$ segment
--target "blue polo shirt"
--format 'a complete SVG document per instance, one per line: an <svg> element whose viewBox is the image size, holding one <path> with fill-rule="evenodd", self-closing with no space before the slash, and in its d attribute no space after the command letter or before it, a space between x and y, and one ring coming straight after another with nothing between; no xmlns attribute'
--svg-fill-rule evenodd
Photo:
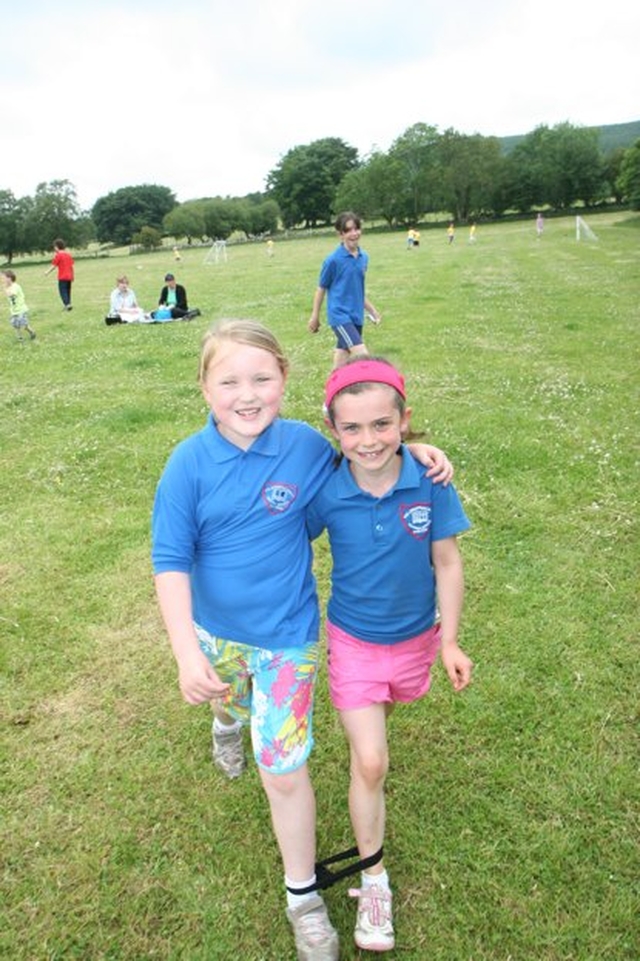
<svg viewBox="0 0 640 961"><path fill-rule="evenodd" d="M424 475L425 470L403 446L401 471L396 487L379 499L359 488L351 474L348 462L345 458L310 505L307 515L310 536L315 539L325 527L329 536L333 562L331 595L328 606L328 618L337 626L359 639L374 643L392 644L409 639L433 626L436 614L436 584L431 559L431 542L457 535L471 526L454 488L435 484Z"/></svg>
<svg viewBox="0 0 640 961"><path fill-rule="evenodd" d="M181 442L170 456L157 488L152 517L152 557L154 573L179 572L190 574L194 620L212 634L272 650L317 641L319 616L315 582L311 569L312 555L305 523L306 506L334 471L335 449L324 437L304 423L277 419L245 452L220 435L211 416L203 430Z"/></svg>
<svg viewBox="0 0 640 961"><path fill-rule="evenodd" d="M327 290L327 314L329 325L335 327L350 323L362 327L364 318L365 276L369 259L367 254L359 248L356 256L351 255L344 245L340 244L325 260L320 271L319 286Z"/></svg>

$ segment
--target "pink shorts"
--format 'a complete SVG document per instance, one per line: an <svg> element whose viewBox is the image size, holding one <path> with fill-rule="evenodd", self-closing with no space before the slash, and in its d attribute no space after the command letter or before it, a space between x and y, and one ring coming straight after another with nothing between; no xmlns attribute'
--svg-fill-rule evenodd
<svg viewBox="0 0 640 961"><path fill-rule="evenodd" d="M361 708L377 703L413 702L428 692L431 681L431 668L437 657L440 645L440 626L436 625L421 634L402 642L388 645L367 642L359 640L327 621L329 690L333 704L339 710L349 710Z"/></svg>

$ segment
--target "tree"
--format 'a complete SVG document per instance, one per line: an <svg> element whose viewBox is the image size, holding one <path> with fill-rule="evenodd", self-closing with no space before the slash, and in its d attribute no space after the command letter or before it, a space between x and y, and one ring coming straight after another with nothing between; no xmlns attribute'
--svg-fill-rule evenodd
<svg viewBox="0 0 640 961"><path fill-rule="evenodd" d="M439 138L437 128L423 123L417 123L410 127L394 141L389 152L390 156L401 165L404 190L403 216L407 223L417 223L426 211L437 209L441 206L436 175L437 165L437 155L436 150Z"/></svg>
<svg viewBox="0 0 640 961"><path fill-rule="evenodd" d="M449 210L456 221L464 221L491 212L495 190L503 163L499 140L492 137L484 137L478 134L464 135L449 128L441 137L437 145L437 158L440 184L443 194L444 209Z"/></svg>
<svg viewBox="0 0 640 961"><path fill-rule="evenodd" d="M226 239L231 235L236 227L233 208L228 198L217 197L203 201L203 212L206 235L213 240L217 239L221 240Z"/></svg>
<svg viewBox="0 0 640 961"><path fill-rule="evenodd" d="M24 218L22 224L22 246L25 251L50 249L54 239L60 237L64 239L68 246L79 246L86 243L91 231L87 219L82 213L78 205L75 187L67 180L55 180L48 183L44 181L37 186L35 195L31 202L23 206Z"/></svg>
<svg viewBox="0 0 640 961"><path fill-rule="evenodd" d="M14 254L19 252L20 219L18 215L18 202L11 190L1 190L0 195L0 251L6 261L11 264Z"/></svg>
<svg viewBox="0 0 640 961"><path fill-rule="evenodd" d="M633 146L626 150L621 165L620 173L617 183L622 195L632 210L640 210L640 139L638 139Z"/></svg>
<svg viewBox="0 0 640 961"><path fill-rule="evenodd" d="M276 201L272 199L260 202L252 203L249 208L251 231L253 235L260 235L274 233L277 231L280 217L280 210Z"/></svg>
<svg viewBox="0 0 640 961"><path fill-rule="evenodd" d="M165 233L177 238L186 237L190 244L194 237L201 238L206 235L205 220L203 210L203 201L188 201L175 207L163 218L163 225Z"/></svg>
<svg viewBox="0 0 640 961"><path fill-rule="evenodd" d="M292 148L269 174L267 178L268 190L279 206L285 225L292 226L302 223L309 227L330 222L335 211L335 199L338 186L345 175L358 166L358 151L338 138L325 138L305 145Z"/></svg>
<svg viewBox="0 0 640 961"><path fill-rule="evenodd" d="M132 236L132 243L139 246L148 251L155 249L161 246L162 236L161 232L152 227L144 226L141 230Z"/></svg>
<svg viewBox="0 0 640 961"><path fill-rule="evenodd" d="M401 162L395 157L375 150L365 161L361 167L346 174L338 189L335 202L337 210L354 210L367 219L383 218L390 227L404 217L406 210L406 191L404 186L403 169Z"/></svg>
<svg viewBox="0 0 640 961"><path fill-rule="evenodd" d="M626 148L618 147L609 152L605 157L604 164L604 174L607 186L607 195L614 198L615 202L621 205L623 198L623 194L620 186L619 179L622 167L622 163L626 152Z"/></svg>
<svg viewBox="0 0 640 961"><path fill-rule="evenodd" d="M175 196L169 188L156 185L141 185L122 188L98 199L92 209L91 214L99 241L123 245L130 243L134 234L146 226L162 231L164 218L176 204Z"/></svg>
<svg viewBox="0 0 640 961"><path fill-rule="evenodd" d="M543 165L545 132L548 128L540 126L523 138L514 148L507 158L505 184L507 198L506 204L514 209L524 213L536 206L541 206L546 203L545 180Z"/></svg>
<svg viewBox="0 0 640 961"><path fill-rule="evenodd" d="M604 192L604 162L599 146L597 129L577 127L568 123L557 124L544 137L544 151L543 164L545 172L545 188L547 192L547 202L559 209L568 208L580 200L588 205L601 198Z"/></svg>
<svg viewBox="0 0 640 961"><path fill-rule="evenodd" d="M577 127L566 122L552 128L542 125L529 134L515 147L508 160L513 205L516 209L524 211L535 205L539 206L547 204L557 209L567 208L579 201L589 204L603 196L606 190L603 159L599 148L597 130Z"/></svg>

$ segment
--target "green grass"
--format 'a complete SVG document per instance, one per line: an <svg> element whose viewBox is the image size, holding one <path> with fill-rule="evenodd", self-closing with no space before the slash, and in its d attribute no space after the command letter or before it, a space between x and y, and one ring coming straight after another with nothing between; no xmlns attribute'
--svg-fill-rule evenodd
<svg viewBox="0 0 640 961"><path fill-rule="evenodd" d="M439 668L429 698L396 712L390 723L392 764L388 785L387 861L395 891L397 948L389 957L412 961L635 961L640 955L638 920L637 643L638 629L638 314L640 217L609 214L588 218L600 242L576 244L572 219L550 221L539 244L532 224L480 226L474 247L461 230L450 248L442 231L423 231L420 249L406 252L403 233L364 235L371 260L368 287L384 323L366 330L369 347L398 363L407 376L414 431L445 448L457 467L456 483L475 527L461 540L468 583L462 642L476 663L474 686L454 697ZM195 381L199 340L209 322L226 316L253 316L275 329L293 362L285 413L321 426L322 388L334 345L326 328L313 338L305 330L321 260L334 243L325 237L277 243L272 261L261 244L232 247L226 264L203 266L204 251L188 251L176 272L204 316L186 324L107 328L102 319L116 275L125 269L144 307L154 307L171 254L78 261L72 314L61 312L54 279L36 265L16 266L39 339L19 347L5 317L0 336L3 417L0 423L0 631L2 639L2 878L0 956L16 961L139 961L143 959L277 961L295 956L284 913L281 869L255 767L236 783L222 782L209 762L209 710L183 705L154 597L148 543L149 516L156 480L173 445L201 425L206 412ZM321 677L312 770L317 789L319 854L324 856L353 844L346 806L347 756L341 731ZM359 957L351 939L354 910L343 881L326 895L346 961ZM323 602L328 594L328 551L321 541L316 563Z"/></svg>

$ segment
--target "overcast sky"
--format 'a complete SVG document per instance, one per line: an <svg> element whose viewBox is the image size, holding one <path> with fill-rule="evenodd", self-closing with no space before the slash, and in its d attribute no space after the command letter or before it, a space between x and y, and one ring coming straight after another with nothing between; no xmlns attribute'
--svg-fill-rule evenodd
<svg viewBox="0 0 640 961"><path fill-rule="evenodd" d="M325 137L340 137L365 155L375 146L384 150L412 124L420 122L465 133L506 136L565 121L588 126L640 120L640 4L635 0L372 0L360 3L343 0L74 0L24 0L3 13L0 69L3 109L0 189L12 190L16 197L32 195L40 182L64 178L74 184L81 207L88 209L98 197L124 186L149 183L170 187L180 201L205 196L239 196L264 189L266 175L291 147Z"/></svg>

